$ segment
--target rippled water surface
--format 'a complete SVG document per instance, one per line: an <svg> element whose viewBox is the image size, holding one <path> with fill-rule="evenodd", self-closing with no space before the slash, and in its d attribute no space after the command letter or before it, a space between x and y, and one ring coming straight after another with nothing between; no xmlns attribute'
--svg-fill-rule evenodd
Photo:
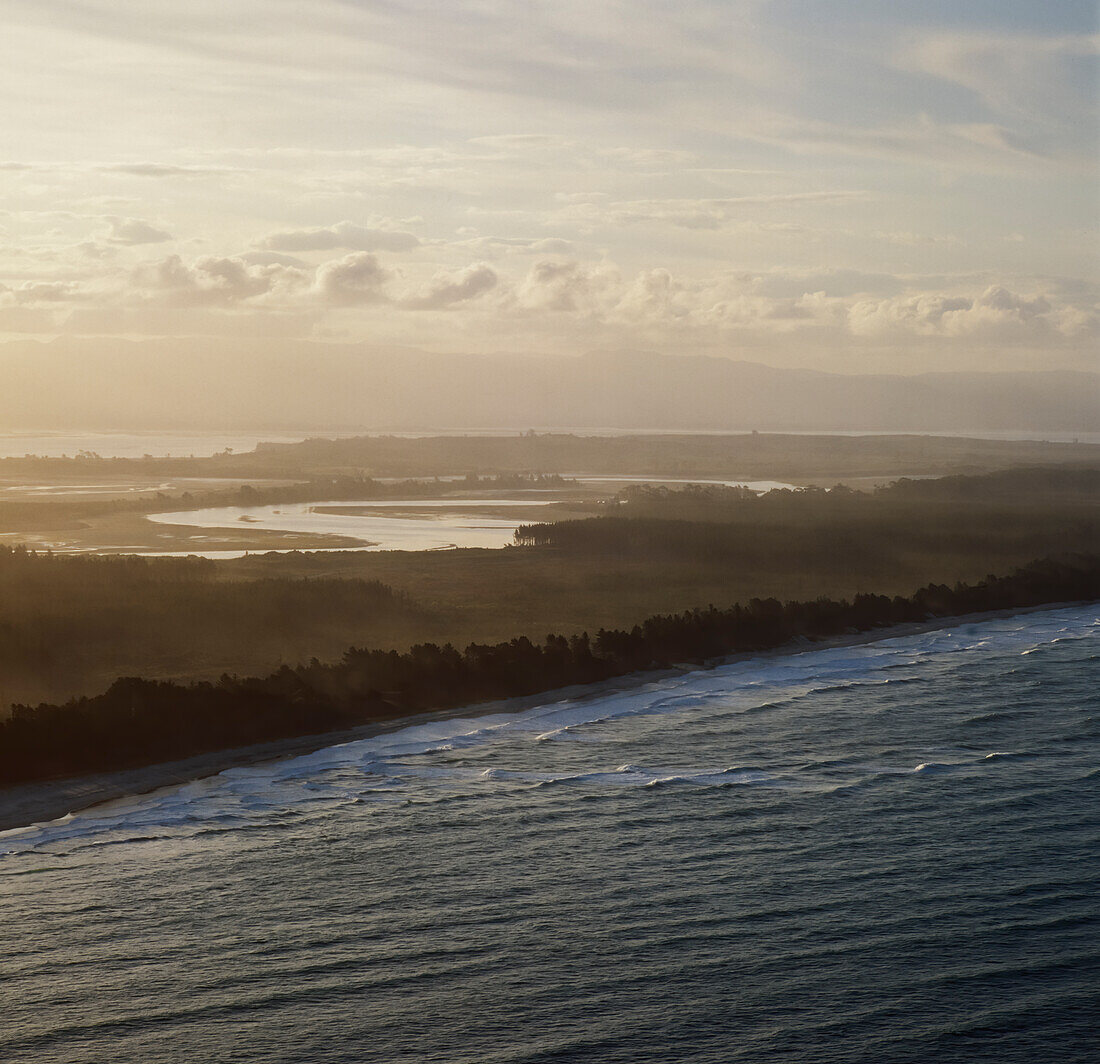
<svg viewBox="0 0 1100 1064"><path fill-rule="evenodd" d="M746 662L629 690L518 712L423 724L283 762L249 768L0 836L0 959L4 976L0 1060L46 1062L290 1061L299 1062L720 1062L1095 1061L1097 982L1100 977L1100 622L1097 610L1075 607L880 642Z"/></svg>

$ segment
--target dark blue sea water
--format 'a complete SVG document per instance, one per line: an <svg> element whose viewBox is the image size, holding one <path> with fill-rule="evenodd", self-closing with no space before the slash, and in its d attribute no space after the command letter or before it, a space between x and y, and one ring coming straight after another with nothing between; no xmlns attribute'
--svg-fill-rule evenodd
<svg viewBox="0 0 1100 1064"><path fill-rule="evenodd" d="M0 836L1 1059L8 1062L643 1062L1080 1062L1100 1060L1100 611L1074 607L880 642L741 663L627 691L515 713L422 725L280 763L241 770Z"/></svg>

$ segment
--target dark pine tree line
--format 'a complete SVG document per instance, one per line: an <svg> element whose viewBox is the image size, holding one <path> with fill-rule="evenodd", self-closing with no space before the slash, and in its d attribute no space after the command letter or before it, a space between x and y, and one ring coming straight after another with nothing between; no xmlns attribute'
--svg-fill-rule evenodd
<svg viewBox="0 0 1100 1064"><path fill-rule="evenodd" d="M777 648L798 638L814 639L906 622L1062 602L1100 599L1100 555L1078 555L1034 562L1004 577L990 576L976 584L927 585L908 597L858 594L851 601L754 599L725 609L713 607L650 617L629 630L604 630L572 636L550 635L540 645L524 637L493 645L470 644L463 652L450 645L420 644L405 652L349 649L338 663L284 667L266 678L221 677L220 681L180 684L135 678L118 679L105 693L59 705L17 706L0 726L0 785L144 765L257 742L336 730L423 711L545 691L684 662L697 663L726 654Z"/></svg>

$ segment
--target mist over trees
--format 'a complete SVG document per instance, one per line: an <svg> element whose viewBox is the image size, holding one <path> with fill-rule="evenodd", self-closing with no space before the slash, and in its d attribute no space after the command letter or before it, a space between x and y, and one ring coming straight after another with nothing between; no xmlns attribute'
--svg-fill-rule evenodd
<svg viewBox="0 0 1100 1064"><path fill-rule="evenodd" d="M601 517L522 525L515 531L516 544L561 550L569 555L606 555L657 560L688 556L771 570L785 563L807 573L829 569L868 574L895 566L901 556L918 556L961 559L983 553L992 558L1087 550L1100 540L1100 469L1036 468L974 476L900 481L866 493L839 484L832 489L774 490L761 494L739 487L692 485L681 488L634 486L624 489Z"/></svg>
<svg viewBox="0 0 1100 1064"><path fill-rule="evenodd" d="M1100 598L1100 555L1037 561L1005 577L990 576L974 585L927 585L909 596L859 595L850 600L788 601L758 599L721 609L715 606L648 618L631 628L546 637L541 644L524 637L493 645L470 644L463 652L450 645L419 644L404 653L351 648L333 665L313 661L258 679L224 675L218 682L183 685L132 678L119 679L104 694L59 705L17 706L0 727L0 784L136 766L234 746L339 729L424 711L534 693L684 662L699 663L718 655L780 647L797 638L809 639L870 630L880 626L990 610L1016 609L1054 602Z"/></svg>
<svg viewBox="0 0 1100 1064"><path fill-rule="evenodd" d="M0 547L0 718L10 702L30 697L65 698L110 683L123 667L156 676L196 676L227 667L270 667L282 660L297 660L308 646L316 652L337 653L357 629L361 638L391 638L406 644L425 628L425 611L404 594L376 580L322 575L311 578L266 576L249 580L228 580L217 562L201 558L148 558L131 555L63 555Z"/></svg>

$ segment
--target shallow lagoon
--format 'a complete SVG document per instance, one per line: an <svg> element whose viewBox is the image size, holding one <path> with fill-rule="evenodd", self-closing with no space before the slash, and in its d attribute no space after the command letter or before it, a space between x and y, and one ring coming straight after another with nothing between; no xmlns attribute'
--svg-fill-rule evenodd
<svg viewBox="0 0 1100 1064"><path fill-rule="evenodd" d="M520 525L547 519L539 510L574 497L569 491L547 490L514 493L506 497L458 497L373 501L334 501L246 507L235 506L150 514L147 519L158 524L212 530L231 530L239 535L243 527L282 532L341 536L358 542L358 546L328 549L424 551L458 548L501 548L514 542L514 532ZM758 492L795 487L778 481L681 480L638 476L575 478L585 488L644 483L681 486L687 483L748 488ZM182 552L220 558L239 557L246 551L205 551L197 543L195 549ZM496 512L516 510L515 518ZM401 510L400 515L387 514L386 510ZM140 553L170 553L143 549Z"/></svg>
<svg viewBox="0 0 1100 1064"><path fill-rule="evenodd" d="M486 510L517 508L529 511L552 504L553 499L531 500L500 499L448 500L435 499L355 503L340 501L248 507L226 507L148 515L150 521L160 524L208 529L230 529L240 533L242 523L251 528L288 532L341 536L358 541L359 546L344 549L371 550L436 550L463 547L501 548L513 542L515 528L539 517L533 515L515 519L491 516ZM384 513L386 509L402 509L400 517ZM357 512L333 513L334 509ZM219 557L227 556L226 552L216 552ZM199 549L190 553L204 553Z"/></svg>

